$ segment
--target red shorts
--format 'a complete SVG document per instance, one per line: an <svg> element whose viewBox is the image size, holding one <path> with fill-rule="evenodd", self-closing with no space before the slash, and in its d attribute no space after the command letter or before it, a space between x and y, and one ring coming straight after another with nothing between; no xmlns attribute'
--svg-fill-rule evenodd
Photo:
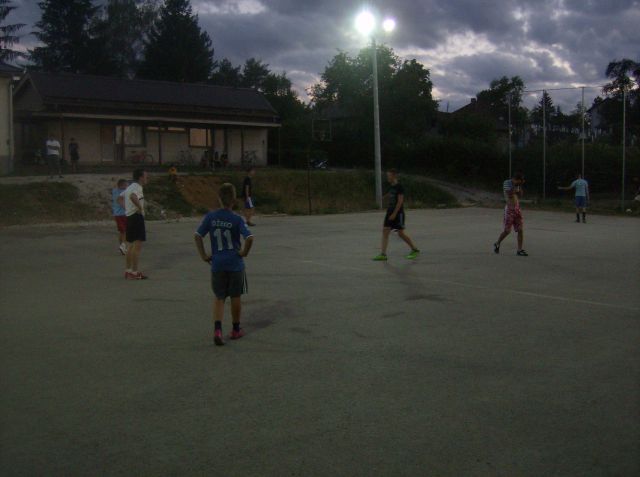
<svg viewBox="0 0 640 477"><path fill-rule="evenodd" d="M114 216L115 221L116 221L118 232L122 233L122 234L126 233L126 227L127 223L126 216Z"/></svg>
<svg viewBox="0 0 640 477"><path fill-rule="evenodd" d="M506 232L510 232L512 228L517 232L521 232L523 225L523 219L521 211L519 207L512 207L506 206L504 212L504 229Z"/></svg>

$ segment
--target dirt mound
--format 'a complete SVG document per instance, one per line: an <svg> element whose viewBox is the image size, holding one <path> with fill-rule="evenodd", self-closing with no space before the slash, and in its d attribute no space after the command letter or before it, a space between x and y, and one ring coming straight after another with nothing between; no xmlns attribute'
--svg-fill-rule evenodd
<svg viewBox="0 0 640 477"><path fill-rule="evenodd" d="M211 209L219 207L218 194L219 189L223 182L222 178L214 176L179 176L177 179L177 186L187 202L193 205L197 209Z"/></svg>

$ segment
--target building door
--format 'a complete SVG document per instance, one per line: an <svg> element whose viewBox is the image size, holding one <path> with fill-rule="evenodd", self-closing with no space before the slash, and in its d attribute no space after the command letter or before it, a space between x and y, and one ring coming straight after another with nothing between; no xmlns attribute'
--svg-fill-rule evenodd
<svg viewBox="0 0 640 477"><path fill-rule="evenodd" d="M115 134L115 126L109 125L101 125L101 160L104 162L114 162L116 153Z"/></svg>

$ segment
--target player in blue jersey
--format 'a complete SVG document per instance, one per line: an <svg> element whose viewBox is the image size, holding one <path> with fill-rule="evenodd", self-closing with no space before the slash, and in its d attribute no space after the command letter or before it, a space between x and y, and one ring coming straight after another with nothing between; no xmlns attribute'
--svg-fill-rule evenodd
<svg viewBox="0 0 640 477"><path fill-rule="evenodd" d="M253 237L242 218L233 212L232 208L236 200L236 193L235 188L232 184L226 183L220 187L219 197L222 208L206 214L196 232L195 241L198 252L203 261L211 264L212 276L211 280L213 292L215 296L213 309L214 325L214 341L216 345L225 345L222 333L222 323L226 298L230 296L233 328L229 339L238 339L245 335L240 327L241 307L241 295L247 291L245 268L243 258L247 256L253 244ZM204 247L203 239L208 233L211 241L211 255L207 254ZM245 240L243 245L241 236Z"/></svg>
<svg viewBox="0 0 640 477"><path fill-rule="evenodd" d="M580 223L580 212L582 212L582 222L586 224L586 210L589 199L589 186L587 181L582 178L582 174L578 173L576 179L567 187L558 187L559 190L569 190L575 188L576 222Z"/></svg>

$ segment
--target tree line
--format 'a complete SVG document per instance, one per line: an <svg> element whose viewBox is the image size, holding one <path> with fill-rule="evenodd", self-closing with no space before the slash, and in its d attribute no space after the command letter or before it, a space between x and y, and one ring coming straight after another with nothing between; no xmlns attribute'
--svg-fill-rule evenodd
<svg viewBox="0 0 640 477"><path fill-rule="evenodd" d="M303 166L314 155L325 154L334 165L370 167L373 154L372 49L368 46L353 55L340 51L328 62L318 82L308 90L310 103L302 102L285 72L273 72L268 64L257 58L249 58L242 64L235 64L227 58L215 59L213 41L200 27L189 0L109 0L100 4L92 0L40 0L41 17L35 26L39 45L26 54L31 69L184 82L205 83L226 86L252 88L263 93L280 115L283 127L279 138L270 138L270 148L280 147L282 165ZM507 135L491 121L471 115L443 115L432 95L433 86L429 69L414 59L401 59L389 46L377 45L383 156L385 165L455 177L475 177L492 181L504 174ZM576 132L581 128L582 104L567 112L556 106L550 93L543 94L539 103L530 110L523 106L524 82L521 78L503 76L492 81L488 88L477 93L476 100L486 106L487 114L505 123L510 108L512 119L511 139L522 146L517 154L534 156L539 148L542 123L546 124L550 145L577 143ZM609 139L619 145L622 90L628 90L630 131L637 136L640 122L640 66L636 60L613 60L605 70L610 81L593 104L613 128ZM6 25L4 20L13 7L9 0L0 0L0 60L11 61L22 55L12 48L19 39L18 31L25 25ZM330 142L315 141L311 134L314 121L330 120L332 133Z"/></svg>

